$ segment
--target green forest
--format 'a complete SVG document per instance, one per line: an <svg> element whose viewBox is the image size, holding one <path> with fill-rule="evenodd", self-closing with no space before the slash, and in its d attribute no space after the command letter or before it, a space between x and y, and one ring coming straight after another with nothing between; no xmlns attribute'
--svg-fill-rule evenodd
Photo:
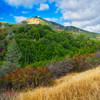
<svg viewBox="0 0 100 100"><path fill-rule="evenodd" d="M100 40L97 40L92 38L85 34L81 33L76 34L75 32L70 32L65 30L61 30L59 31L55 30L51 27L47 25L39 25L19 24L6 24L6 26L4 27L0 27L0 67L1 87L3 83L5 88L6 85L8 87L10 83L12 87L12 89L15 85L17 89L19 86L20 88L25 86L22 85L30 82L27 80L31 80L31 84L33 82L31 78L29 77L33 75L35 78L35 76L33 73L34 71L39 74L39 75L38 77L42 76L42 78L42 82L44 80L46 80L45 84L49 82L51 78L48 75L47 63L51 63L56 61L60 62L59 61L66 59L66 57L70 57L68 58L72 59L76 56L75 60L76 62L78 56L80 57L83 55L87 55L100 51ZM70 64L74 61L71 60L67 62ZM41 82L36 85L36 83L34 87L38 86ZM28 74L26 76L22 76L26 73ZM79 57L78 62L81 62ZM48 70L52 72L53 69L52 69ZM78 67L78 63L73 63L75 64L73 65L77 64ZM40 70L42 74L40 74ZM54 69L55 71L56 69L56 68ZM45 77L43 77L43 76L47 76ZM20 86L18 85L21 84ZM48 82L47 80L48 78Z"/></svg>

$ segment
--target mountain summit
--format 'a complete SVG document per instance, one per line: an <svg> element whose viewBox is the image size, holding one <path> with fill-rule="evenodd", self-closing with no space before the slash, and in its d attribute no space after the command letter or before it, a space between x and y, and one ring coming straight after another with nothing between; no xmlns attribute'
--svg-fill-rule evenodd
<svg viewBox="0 0 100 100"><path fill-rule="evenodd" d="M20 23L22 23L26 22L28 24L42 24L43 20L38 16L34 17L32 17L25 20Z"/></svg>
<svg viewBox="0 0 100 100"><path fill-rule="evenodd" d="M65 30L65 26L58 24L54 22L43 19L38 16L34 16L36 17L32 17L25 20L20 23L21 25L21 23L32 24L36 24L47 25L55 29L60 31L61 30Z"/></svg>

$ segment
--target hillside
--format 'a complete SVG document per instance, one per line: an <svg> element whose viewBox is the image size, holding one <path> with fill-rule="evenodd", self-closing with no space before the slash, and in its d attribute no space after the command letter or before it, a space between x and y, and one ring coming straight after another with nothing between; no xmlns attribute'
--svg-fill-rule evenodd
<svg viewBox="0 0 100 100"><path fill-rule="evenodd" d="M65 28L65 27L61 25L51 21L48 21L37 16L35 17L29 18L25 20L18 24L24 23L31 24L36 24L47 25L57 30L64 30Z"/></svg>
<svg viewBox="0 0 100 100"><path fill-rule="evenodd" d="M66 31L68 31L81 34L85 34L93 38L99 39L100 35L99 33L90 32L76 27L72 26L68 26L64 29L66 29Z"/></svg>
<svg viewBox="0 0 100 100"><path fill-rule="evenodd" d="M66 26L66 27L55 22L49 21L48 21L37 16L35 17L29 18L21 22L20 25L22 23L33 24L37 24L48 25L54 29L60 31L64 30L75 33L81 34L85 34L93 38L100 39L97 37L100 37L100 34L92 32L87 31L73 26Z"/></svg>
<svg viewBox="0 0 100 100"><path fill-rule="evenodd" d="M0 93L4 93L5 90L10 91L12 90L17 91L22 90L26 88L36 88L42 86L47 86L54 82L53 81L52 78L57 78L62 76L70 72L71 71L81 71L89 69L99 65L100 58L98 54L97 55L97 51L100 51L100 41L95 39L89 38L88 35L80 34L75 34L72 32L62 31L64 30L57 31L44 21L39 20L36 18L34 22L36 24L28 24L25 22L17 24L10 25L7 23L2 23L6 26L1 25L0 30ZM96 57L91 57L94 55ZM40 22L41 23L43 24L41 26Z"/></svg>
<svg viewBox="0 0 100 100"><path fill-rule="evenodd" d="M17 23L19 24L14 23L2 22L0 22L0 26L7 28L14 26L18 25L16 26L28 24L34 25L33 24L37 25L41 24L39 25L47 25L55 30L59 31L63 31L64 30L68 32L72 32L76 34L86 34L86 35L91 37L92 38L100 40L100 34L98 33L90 32L79 28L74 26L64 26L57 23L56 22L48 21L37 16L36 17L32 17L22 21L23 22Z"/></svg>
<svg viewBox="0 0 100 100"><path fill-rule="evenodd" d="M68 76L55 81L56 78L62 77L72 71L75 72L80 72L95 67L100 64L100 41L92 38L89 38L88 35L76 33L77 29L70 29L75 31L76 32L65 31L62 29L59 30L60 25L52 22L48 22L48 24L46 21L36 17L37 18L31 18L27 19L27 22L24 21L24 22L16 24L5 23L1 23L0 30L0 93L1 91L0 97L5 98L13 97L13 93L24 90L25 89L30 88L34 89L38 88L37 92L32 92L32 95L24 98L21 100L51 100L50 97L54 100L71 100L73 96L76 96L76 100L77 100L77 94L78 94L80 97L85 95L85 90L87 94L88 92L89 94L88 88L88 84L91 86L91 84L90 83L86 84L85 85L84 80L89 80L92 84L97 84L92 82L94 81L89 77L96 77L95 75L99 73L100 72L94 70L95 73L89 71L82 74L79 74L75 75L76 73ZM38 87L49 86L55 83L55 85L49 88L48 87L42 88ZM94 90L91 90L96 87L90 87L90 92L92 91L94 94ZM84 92L79 93L79 88ZM48 95L45 94L45 91L47 91ZM87 95L84 99L86 100L86 97L88 98ZM91 76L91 72L93 75L95 76ZM27 93L30 95L31 92ZM1 97L2 94L6 94L2 96ZM83 84L82 86L79 84ZM12 94L12 90L14 91ZM63 28L64 26L60 27ZM63 81L66 80L67 82ZM6 99L8 100L12 99L10 98L11 99ZM85 76L85 78L82 77ZM96 82L99 80L95 81ZM51 91L52 88L52 93ZM61 94L62 91L62 96ZM67 94L68 96L65 95ZM39 99L38 98L39 95Z"/></svg>
<svg viewBox="0 0 100 100"><path fill-rule="evenodd" d="M9 24L7 23L8 26L2 27L0 29L0 39L1 37L0 44L0 65L4 63L2 62L5 61L6 54L10 52L9 57L11 55L17 59L17 57L21 53L21 55L20 60L16 61L19 63L18 61L20 61L20 66L23 67L29 64L33 64L31 65L36 67L41 66L45 66L47 62L51 62L52 61L61 59L67 56L73 57L75 54L80 55L92 53L98 51L100 48L100 41L93 39L89 38L88 35L80 34L75 34L71 32L63 31L59 31L55 30L51 27L45 24L44 25L38 24L38 23L42 23L45 21L41 20L37 19L37 17L34 21L34 23L38 22L37 24L26 24L24 21L24 24L20 24L9 26ZM15 53L20 52L19 54L16 55L17 54ZM14 47L15 43L17 47ZM9 47L11 48L13 49L9 49ZM14 54L13 56L12 51ZM18 48L18 50L15 49ZM13 59L14 58L10 59L13 60ZM28 20L30 20L29 18ZM31 20L33 20L32 18ZM88 52L87 50L88 48ZM12 61L11 62L12 64Z"/></svg>
<svg viewBox="0 0 100 100"><path fill-rule="evenodd" d="M100 7L100 0L0 0L0 100L100 100L100 21L100 15L99 11Z"/></svg>
<svg viewBox="0 0 100 100"><path fill-rule="evenodd" d="M39 88L35 90L32 91L28 90L28 92L22 93L21 92L19 96L18 96L16 100L100 100L100 66L97 67L99 68L94 69L84 72L77 74L79 73L75 73L69 74L59 79L55 80L55 85L51 87L43 88Z"/></svg>

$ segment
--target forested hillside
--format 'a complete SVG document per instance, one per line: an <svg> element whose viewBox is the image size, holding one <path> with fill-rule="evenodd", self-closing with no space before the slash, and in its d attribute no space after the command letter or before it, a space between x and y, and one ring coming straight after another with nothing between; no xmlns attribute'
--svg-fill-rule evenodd
<svg viewBox="0 0 100 100"><path fill-rule="evenodd" d="M58 24L58 23L46 20L37 16L36 17L32 17L25 20L18 24L35 24L48 25L50 27L51 27L56 30L61 31L66 30L68 32L72 32L76 34L85 34L91 37L91 38L98 39L99 36L100 38L100 34L92 32L87 31L74 26L65 26Z"/></svg>
<svg viewBox="0 0 100 100"><path fill-rule="evenodd" d="M13 24L5 23L1 23L0 30L0 90L4 89L11 90L21 90L28 87L35 88L39 86L47 86L53 84L53 78L61 77L71 71L80 71L78 72L85 70L90 69L100 64L100 40L92 38L90 37L92 36L82 33L80 33L76 34L77 31L73 32L64 30L56 30L49 25L47 24L28 24L24 23Z"/></svg>
<svg viewBox="0 0 100 100"><path fill-rule="evenodd" d="M98 40L94 40L90 39L91 38L84 34L76 34L76 35L70 32L62 31L56 31L49 27L50 26L42 25L18 25L15 27L11 27L7 29L9 30L4 29L3 28L4 32L0 34L1 36L1 44L0 49L1 53L0 57L2 61L4 61L6 57L7 53L9 56L10 52L11 52L12 57L16 56L16 53L19 52L21 53L21 58L19 62L22 67L29 64L33 64L37 62L46 62L50 60L59 59L63 57L68 56L72 57L76 54L79 55L91 53L96 51L100 49L100 44ZM12 52L16 52L14 54L14 56ZM12 47L16 45L16 47ZM16 49L18 48L19 50ZM10 51L11 49L12 51Z"/></svg>

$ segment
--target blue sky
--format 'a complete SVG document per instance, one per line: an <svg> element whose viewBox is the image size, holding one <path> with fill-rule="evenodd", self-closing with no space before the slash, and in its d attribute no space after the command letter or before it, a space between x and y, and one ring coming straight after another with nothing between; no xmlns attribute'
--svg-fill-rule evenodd
<svg viewBox="0 0 100 100"><path fill-rule="evenodd" d="M99 14L100 6L100 0L0 0L0 21L5 21L13 23L17 23L27 18L36 16L40 16L42 18L52 21L54 21L61 24L66 26L70 26L70 25L78 27L89 31L98 32L100 33L100 12Z"/></svg>
<svg viewBox="0 0 100 100"><path fill-rule="evenodd" d="M37 16L41 16L39 17L44 18L48 20L52 20L57 22L61 24L64 24L64 20L57 20L60 19L62 15L59 9L59 12L58 9L55 5L57 4L54 2L50 3L48 2L42 3L42 6L41 4L37 4L32 7L25 7L22 5L18 6L18 7L13 5L9 5L5 0L1 0L0 5L0 21L5 21L13 23L19 22L19 21L25 19L23 18L27 18ZM17 19L19 19L19 20L18 22Z"/></svg>

